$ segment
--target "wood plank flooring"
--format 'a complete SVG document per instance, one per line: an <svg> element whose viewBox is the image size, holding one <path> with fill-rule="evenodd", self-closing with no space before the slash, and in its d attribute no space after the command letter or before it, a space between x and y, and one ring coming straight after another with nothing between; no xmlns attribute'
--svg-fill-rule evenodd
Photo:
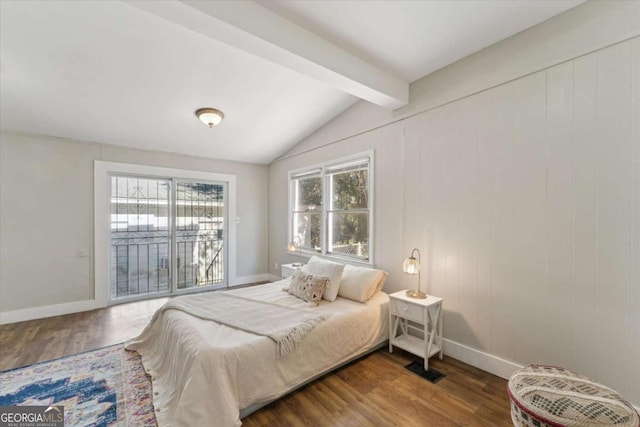
<svg viewBox="0 0 640 427"><path fill-rule="evenodd" d="M443 362L433 357L429 364L447 376L434 385L403 368L411 361L420 359L398 349L390 354L386 348L377 351L311 383L243 419L243 425L247 427L260 426L333 426L337 427L358 426L511 426L505 380L445 356ZM159 299L119 305L92 311L5 325L0 325L0 371L94 349L124 341L140 333L156 309L167 300Z"/></svg>

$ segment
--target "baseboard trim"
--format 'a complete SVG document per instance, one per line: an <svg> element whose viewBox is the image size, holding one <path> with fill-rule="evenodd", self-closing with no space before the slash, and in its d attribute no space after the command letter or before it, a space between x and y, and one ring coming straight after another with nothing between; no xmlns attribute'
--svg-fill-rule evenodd
<svg viewBox="0 0 640 427"><path fill-rule="evenodd" d="M446 355L488 372L489 372L502 378L507 379L515 372L524 367L518 364L464 345L447 339L443 339L444 345L444 352Z"/></svg>
<svg viewBox="0 0 640 427"><path fill-rule="evenodd" d="M524 367L518 364L464 345L448 339L443 339L444 345L444 354L478 368L491 373L505 379L509 379L516 371ZM630 403L640 415L640 406L630 402Z"/></svg>
<svg viewBox="0 0 640 427"><path fill-rule="evenodd" d="M282 280L282 277L280 276L271 274L267 274L267 275L269 278L265 280L269 280L271 282L276 282Z"/></svg>
<svg viewBox="0 0 640 427"><path fill-rule="evenodd" d="M73 313L87 311L104 307L95 300L85 300L74 302L43 306L4 312L0 312L0 325L44 318Z"/></svg>
<svg viewBox="0 0 640 427"><path fill-rule="evenodd" d="M265 273L266 274L250 275L246 276L236 277L231 286L234 286L247 284L266 281L273 281L273 277L271 274Z"/></svg>
<svg viewBox="0 0 640 427"><path fill-rule="evenodd" d="M96 300L84 300L80 301L51 305L36 307L4 312L0 312L0 325L25 321L38 319L86 311L105 307L109 304L101 304ZM252 275L237 277L232 286L267 281L275 281L280 280L280 277L268 274L264 274Z"/></svg>

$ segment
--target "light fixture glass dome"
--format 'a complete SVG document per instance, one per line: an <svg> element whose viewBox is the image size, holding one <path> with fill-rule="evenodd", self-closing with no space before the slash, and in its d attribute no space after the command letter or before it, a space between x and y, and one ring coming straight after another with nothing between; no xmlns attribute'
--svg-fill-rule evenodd
<svg viewBox="0 0 640 427"><path fill-rule="evenodd" d="M203 123L211 128L219 124L224 118L224 114L220 111L216 109L212 108L203 108L196 111L196 115Z"/></svg>
<svg viewBox="0 0 640 427"><path fill-rule="evenodd" d="M287 248L289 252L295 252L299 250L299 246L296 242L292 241L290 243L289 241Z"/></svg>
<svg viewBox="0 0 640 427"><path fill-rule="evenodd" d="M415 257L411 256L408 258L406 258L403 264L403 271L408 274L414 275L419 273L420 269L420 263Z"/></svg>

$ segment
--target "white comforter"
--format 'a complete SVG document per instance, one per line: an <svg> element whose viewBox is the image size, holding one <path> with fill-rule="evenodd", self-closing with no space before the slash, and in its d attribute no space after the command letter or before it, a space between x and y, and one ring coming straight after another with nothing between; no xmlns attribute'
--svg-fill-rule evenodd
<svg viewBox="0 0 640 427"><path fill-rule="evenodd" d="M152 377L154 405L159 426L240 426L239 409L276 398L316 375L339 364L385 340L388 336L388 296L381 291L365 304L339 298L331 303L324 301L317 307L309 308L307 303L282 291L288 280L274 283L228 291L234 294L259 300L331 315L328 319L317 324L293 352L280 359L276 358L275 344L270 338L241 331L210 321L197 318L180 311L170 310L161 315L138 337L128 343L126 348L140 353L146 371Z"/></svg>

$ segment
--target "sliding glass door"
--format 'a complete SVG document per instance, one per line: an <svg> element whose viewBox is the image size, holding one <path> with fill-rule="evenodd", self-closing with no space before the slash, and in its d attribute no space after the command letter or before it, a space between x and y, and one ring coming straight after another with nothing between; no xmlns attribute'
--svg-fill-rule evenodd
<svg viewBox="0 0 640 427"><path fill-rule="evenodd" d="M226 183L214 182L199 182L174 179L119 175L110 175L110 300L119 302L167 294L187 292L196 289L225 287L227 282L225 276L226 250L225 246L227 217L225 202Z"/></svg>
<svg viewBox="0 0 640 427"><path fill-rule="evenodd" d="M177 290L199 287L220 285L224 280L225 194L224 185L219 183L183 182L176 182L176 228Z"/></svg>

